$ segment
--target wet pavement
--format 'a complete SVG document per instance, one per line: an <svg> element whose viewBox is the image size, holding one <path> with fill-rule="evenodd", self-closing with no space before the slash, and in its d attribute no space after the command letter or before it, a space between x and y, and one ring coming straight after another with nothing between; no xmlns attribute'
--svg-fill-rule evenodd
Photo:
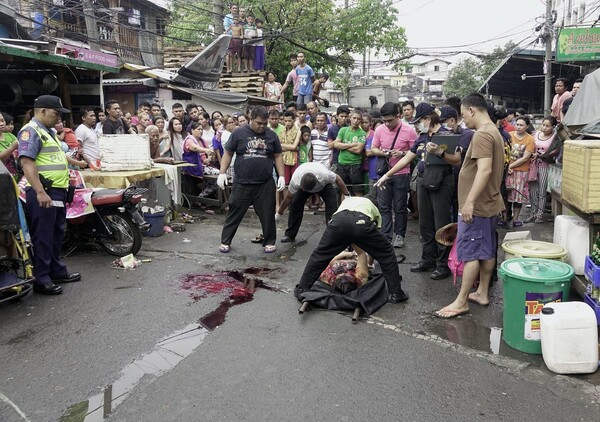
<svg viewBox="0 0 600 422"><path fill-rule="evenodd" d="M249 213L236 235L229 255L217 251L224 216L199 213L202 220L185 226L188 231L145 240L138 258L152 259L135 270L110 269L113 258L103 253L82 249L66 260L71 271L82 271L85 281L65 286L65 293L57 297L28 296L21 302L0 306L0 352L5 363L0 376L0 421L65 421L242 420L359 419L408 420L456 419L467 420L596 420L600 410L600 373L582 376L558 376L549 372L540 357L513 350L502 341L502 285L493 284L490 307L472 306L469 314L448 321L435 318L432 312L451 302L460 288L449 279L434 282L427 274L413 274L408 270L420 257L417 221L410 221L406 247L395 251L407 257L399 266L410 301L399 305L387 305L373 316L353 326L348 313L313 311L299 317L298 303L290 294L320 236L325 217L307 213L296 243L278 245L277 254L264 254L261 246L249 242L260 231L257 217ZM536 240L552 241L552 223L525 226ZM278 236L282 238L286 220L278 222Z"/></svg>

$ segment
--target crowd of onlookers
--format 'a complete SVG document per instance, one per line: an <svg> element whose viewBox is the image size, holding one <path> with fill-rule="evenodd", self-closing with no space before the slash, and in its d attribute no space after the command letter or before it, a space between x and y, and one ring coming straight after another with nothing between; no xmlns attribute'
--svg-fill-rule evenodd
<svg viewBox="0 0 600 422"><path fill-rule="evenodd" d="M431 271L434 278L448 277L447 251L435 242L435 231L458 217L456 184L461 163L473 133L462 124L459 98L450 98L439 108L427 103L415 105L412 101L385 104L380 110L369 110L342 105L332 114L321 112L318 101L312 97L308 100L299 96L282 107L270 107L268 125L281 141L286 186L299 165L312 161L320 163L337 173L355 196L365 195L382 177L388 188L378 190L377 200L384 222L382 231L396 247L403 247L408 218L419 218L424 249L423 258L414 271ZM67 128L61 119L54 128L66 153L76 159L80 167L99 168L100 151L98 141L98 134L122 134L145 133L150 137L150 158L159 163L189 162L195 165L186 172L200 179L206 174L218 174L225 145L236 128L248 124L249 116L241 112L226 114L216 111L209 114L201 105L174 103L169 117L159 103L140 103L136 115L123 113L117 101L109 100L103 110L83 107L78 114L82 122L75 128ZM490 107L490 114L505 142L505 177L502 192L507 206L498 225L518 227L524 223L543 222L543 214L546 206L548 167L559 155L554 141L556 124L566 110L557 103L576 96L579 80L571 92L562 89L567 83L558 79L553 116L547 116L536 131L524 110ZM457 152L446 150L438 185L421 193L426 168L433 169L426 164L427 144L435 134L455 134L460 136ZM16 156L17 143L12 116L2 112L0 116L0 157L10 171L18 175ZM324 210L320 199L315 195L306 205L311 208ZM377 171L382 157L388 160L388 173ZM524 203L532 208L524 222L520 216ZM292 59L292 73L298 65L296 54ZM277 209L283 194L278 194ZM233 165L228 175L233 177Z"/></svg>

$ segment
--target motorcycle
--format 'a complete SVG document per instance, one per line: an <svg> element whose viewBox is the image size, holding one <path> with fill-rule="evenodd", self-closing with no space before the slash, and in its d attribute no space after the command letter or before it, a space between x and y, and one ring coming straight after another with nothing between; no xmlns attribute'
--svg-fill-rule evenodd
<svg viewBox="0 0 600 422"><path fill-rule="evenodd" d="M67 211L66 230L64 244L67 248L67 256L83 243L94 243L110 254L117 256L122 256L139 253L142 243L142 234L150 228L150 224L146 223L139 209L139 204L145 203L143 196L149 189L132 186L125 189L100 189L94 190L86 188L81 174L75 170L70 170L71 185L75 187L71 202L66 204ZM24 199L24 184L22 179L19 184L21 188L21 199Z"/></svg>
<svg viewBox="0 0 600 422"><path fill-rule="evenodd" d="M150 226L143 218L137 206L144 201L142 196L148 189L132 186L125 189L104 189L93 191L90 196L93 212L67 219L67 229L65 239L65 243L71 247L70 253L80 244L87 242L96 243L107 252L116 256L124 256L130 254L135 254L140 250L142 243L142 233L148 230ZM76 189L75 195L79 194Z"/></svg>

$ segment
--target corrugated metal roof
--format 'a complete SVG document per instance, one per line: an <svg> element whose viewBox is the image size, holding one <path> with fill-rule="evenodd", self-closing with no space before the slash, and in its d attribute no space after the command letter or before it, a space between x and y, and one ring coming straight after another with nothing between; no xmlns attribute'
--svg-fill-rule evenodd
<svg viewBox="0 0 600 422"><path fill-rule="evenodd" d="M146 1L164 9L169 9L169 4L172 2L169 0L146 0Z"/></svg>
<svg viewBox="0 0 600 422"><path fill-rule="evenodd" d="M154 79L150 78L116 78L114 79L103 79L102 84L105 85L138 85L155 86L156 84Z"/></svg>

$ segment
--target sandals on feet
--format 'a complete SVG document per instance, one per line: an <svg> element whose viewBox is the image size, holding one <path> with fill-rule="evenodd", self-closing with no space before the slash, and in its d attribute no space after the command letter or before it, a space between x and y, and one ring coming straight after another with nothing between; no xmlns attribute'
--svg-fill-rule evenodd
<svg viewBox="0 0 600 422"><path fill-rule="evenodd" d="M264 237L263 234L259 234L254 238L250 240L253 243L262 243L264 241Z"/></svg>

